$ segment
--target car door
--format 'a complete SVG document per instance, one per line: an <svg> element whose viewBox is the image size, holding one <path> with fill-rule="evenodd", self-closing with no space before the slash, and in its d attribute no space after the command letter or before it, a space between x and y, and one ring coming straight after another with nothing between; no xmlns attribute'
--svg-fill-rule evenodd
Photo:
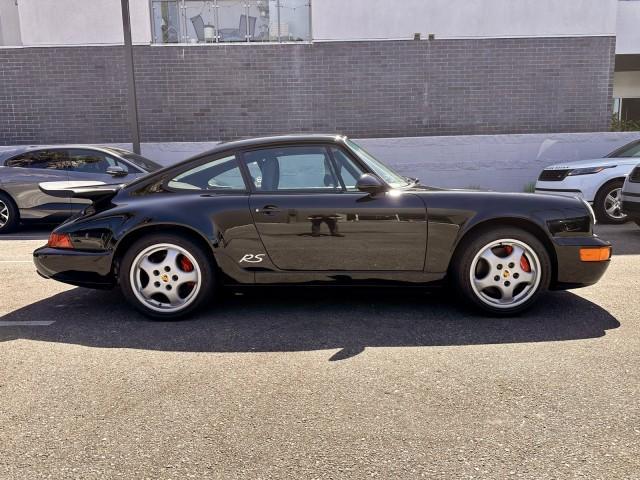
<svg viewBox="0 0 640 480"><path fill-rule="evenodd" d="M68 173L70 181L92 181L101 182L109 184L114 183L127 183L137 176L134 168L117 159L116 157L99 150L77 148L67 150L69 160ZM76 212L86 207L91 201L74 198L70 200L72 211ZM123 174L114 175L107 172L110 167L122 167L124 170Z"/></svg>
<svg viewBox="0 0 640 480"><path fill-rule="evenodd" d="M373 196L356 190L354 181L348 175L358 178L364 170L352 159L346 158L353 173L334 161L328 145L299 145L244 151L242 157L251 183L250 206L256 227L271 262L281 270L312 271L423 271L426 250L426 207L419 197L410 193L386 193Z"/></svg>
<svg viewBox="0 0 640 480"><path fill-rule="evenodd" d="M70 213L70 203L68 199L63 199L47 195L39 189L39 183L45 182L68 181L68 174L66 170L67 158L64 150L56 149L44 149L26 152L11 158L5 162L6 174L2 187L10 194L15 201L20 211L21 219L28 220L50 219L52 221L68 217Z"/></svg>

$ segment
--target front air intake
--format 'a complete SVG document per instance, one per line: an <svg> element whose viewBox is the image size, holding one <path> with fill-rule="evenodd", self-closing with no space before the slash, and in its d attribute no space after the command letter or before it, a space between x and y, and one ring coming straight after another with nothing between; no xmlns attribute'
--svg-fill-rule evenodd
<svg viewBox="0 0 640 480"><path fill-rule="evenodd" d="M543 170L540 175L538 181L560 181L564 180L570 171L570 169L549 169L547 170Z"/></svg>

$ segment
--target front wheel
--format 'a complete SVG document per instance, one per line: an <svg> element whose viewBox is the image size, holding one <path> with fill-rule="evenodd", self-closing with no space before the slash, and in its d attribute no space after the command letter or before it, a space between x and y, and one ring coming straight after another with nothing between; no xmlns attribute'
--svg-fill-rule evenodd
<svg viewBox="0 0 640 480"><path fill-rule="evenodd" d="M495 315L504 316L514 315L530 307L549 286L551 277L551 261L544 245L532 234L516 228L496 228L462 242L458 249L452 265L452 278L458 292L466 302L484 311Z"/></svg>
<svg viewBox="0 0 640 480"><path fill-rule="evenodd" d="M19 211L13 199L8 195L0 191L0 234L13 232L20 222Z"/></svg>
<svg viewBox="0 0 640 480"><path fill-rule="evenodd" d="M597 193L594 202L594 210L597 218L601 223L618 224L622 224L628 222L628 217L622 210L622 191L624 180L614 180L605 184Z"/></svg>
<svg viewBox="0 0 640 480"><path fill-rule="evenodd" d="M208 255L198 244L187 238L171 234L154 234L142 238L132 245L122 259L119 277L121 288L127 300L145 315L159 319L174 319L187 315L203 305L213 292L214 270Z"/></svg>

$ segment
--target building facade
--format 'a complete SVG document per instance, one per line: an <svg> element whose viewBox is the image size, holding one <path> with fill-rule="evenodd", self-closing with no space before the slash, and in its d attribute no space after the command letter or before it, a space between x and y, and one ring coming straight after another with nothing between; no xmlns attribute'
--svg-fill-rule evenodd
<svg viewBox="0 0 640 480"><path fill-rule="evenodd" d="M404 0L393 2L371 0L130 0L135 71L141 138L145 142L212 141L245 136L297 132L341 132L356 137L390 137L473 134L584 132L609 130L613 111L620 117L634 115L634 98L640 98L640 40L635 27L640 16L640 2L611 0ZM122 23L119 0L0 0L0 144L79 142L125 142L129 140Z"/></svg>

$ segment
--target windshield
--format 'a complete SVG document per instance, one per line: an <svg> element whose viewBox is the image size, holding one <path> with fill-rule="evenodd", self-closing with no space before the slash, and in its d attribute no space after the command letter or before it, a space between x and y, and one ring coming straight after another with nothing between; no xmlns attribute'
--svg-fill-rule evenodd
<svg viewBox="0 0 640 480"><path fill-rule="evenodd" d="M148 172L152 172L158 170L163 167L161 165L146 158L140 155L131 152L121 153L121 157L144 170Z"/></svg>
<svg viewBox="0 0 640 480"><path fill-rule="evenodd" d="M357 154L360 159L377 175L393 188L397 188L407 186L409 183L406 178L395 172L380 162L354 142L347 139L346 142L353 152Z"/></svg>
<svg viewBox="0 0 640 480"><path fill-rule="evenodd" d="M608 158L625 158L640 157L640 141L634 141L614 151L608 155Z"/></svg>

